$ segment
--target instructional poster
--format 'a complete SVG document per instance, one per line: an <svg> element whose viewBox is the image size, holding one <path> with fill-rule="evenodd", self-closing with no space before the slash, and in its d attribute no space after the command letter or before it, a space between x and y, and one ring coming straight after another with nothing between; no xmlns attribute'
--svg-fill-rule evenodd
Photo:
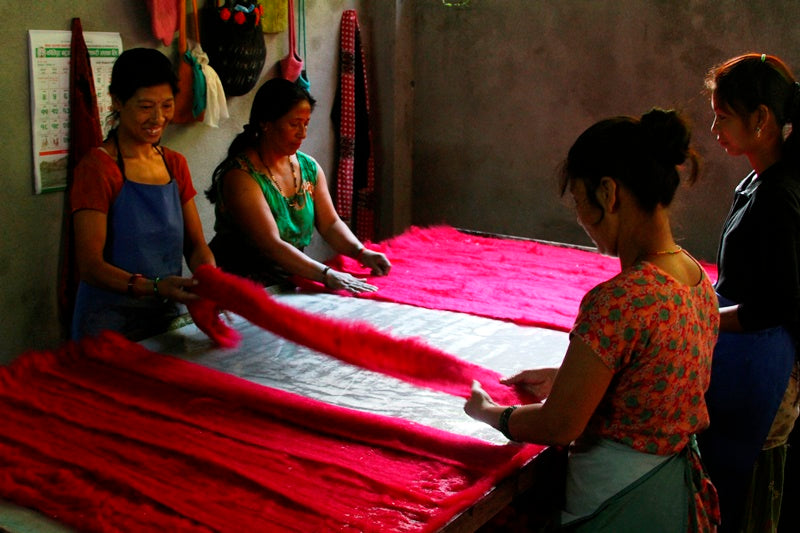
<svg viewBox="0 0 800 533"><path fill-rule="evenodd" d="M29 30L31 115L33 145L34 187L36 194L64 190L66 186L69 139L70 107L69 81L70 67L70 48L72 31ZM119 33L101 32L84 32L84 39L89 52L98 104L103 133L107 133L104 119L111 110L111 101L107 91L113 63L122 51L122 42Z"/></svg>

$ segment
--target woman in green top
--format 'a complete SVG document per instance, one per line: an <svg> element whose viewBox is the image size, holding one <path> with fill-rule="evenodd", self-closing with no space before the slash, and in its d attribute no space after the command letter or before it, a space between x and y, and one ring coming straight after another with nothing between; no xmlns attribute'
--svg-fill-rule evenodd
<svg viewBox="0 0 800 533"><path fill-rule="evenodd" d="M377 275L387 275L392 265L384 254L366 249L336 213L322 169L312 157L298 151L305 137L315 101L305 89L284 79L277 78L266 81L257 92L252 105L249 122L231 144L226 159L215 169L211 187L206 193L210 201L215 204L215 235L210 244L219 266L229 272L254 279L266 285L281 282L294 275L321 282L331 289L343 289L355 293L377 290L374 286L347 273L334 270L304 254L302 249L310 243L314 228L334 251L355 258Z"/></svg>

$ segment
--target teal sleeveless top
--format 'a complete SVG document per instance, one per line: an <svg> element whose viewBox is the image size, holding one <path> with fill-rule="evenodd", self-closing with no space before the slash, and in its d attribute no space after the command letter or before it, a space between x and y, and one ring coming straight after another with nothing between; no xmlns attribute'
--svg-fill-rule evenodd
<svg viewBox="0 0 800 533"><path fill-rule="evenodd" d="M299 175L300 181L296 195L287 198L283 196L267 175L257 170L246 155L242 154L232 159L223 171L222 176L230 170L239 169L248 173L259 185L275 220L282 240L291 244L301 250L310 243L313 234L315 213L313 199L313 195L317 182L317 166L314 160L299 150L296 154L299 165ZM215 207L215 230L218 235L229 235L239 233L238 229L230 218L225 208L221 180L218 181L218 201Z"/></svg>

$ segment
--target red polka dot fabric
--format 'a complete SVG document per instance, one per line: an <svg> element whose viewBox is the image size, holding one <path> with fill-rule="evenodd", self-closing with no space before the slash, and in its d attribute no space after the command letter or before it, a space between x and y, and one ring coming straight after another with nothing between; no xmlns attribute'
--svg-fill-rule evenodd
<svg viewBox="0 0 800 533"><path fill-rule="evenodd" d="M369 127L369 106L367 84L367 76L356 11L348 10L343 13L341 23L340 46L340 89L338 97L339 147L335 201L337 212L362 241L374 239L376 216L375 176L371 134Z"/></svg>

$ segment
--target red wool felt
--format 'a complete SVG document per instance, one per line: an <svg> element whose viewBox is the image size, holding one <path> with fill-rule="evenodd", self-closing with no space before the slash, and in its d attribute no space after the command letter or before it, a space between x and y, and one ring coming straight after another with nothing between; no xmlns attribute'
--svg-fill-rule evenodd
<svg viewBox="0 0 800 533"><path fill-rule="evenodd" d="M196 326L208 336L219 346L226 348L232 348L238 345L241 340L241 335L235 330L224 323L220 318L220 314L221 310L217 304L211 300L202 298L187 303L187 308Z"/></svg>
<svg viewBox="0 0 800 533"><path fill-rule="evenodd" d="M398 378L420 386L466 398L470 395L472 380L478 380L498 403L511 404L533 399L520 396L520 392L499 383L500 374L460 359L428 345L416 338L395 338L365 322L347 321L312 314L275 300L258 284L204 264L195 271L194 276L199 283L192 291L221 308L234 312L255 324L284 338L352 364ZM202 331L213 334L221 329L218 316L193 316Z"/></svg>
<svg viewBox="0 0 800 533"><path fill-rule="evenodd" d="M515 323L564 331L571 330L582 298L588 290L619 273L620 267L618 259L590 251L529 241L486 237L467 234L445 225L427 228L413 227L403 234L379 244L369 244L369 248L385 253L393 265L389 276L368 278L370 282L380 288L376 293L360 293L357 297L407 304L425 308L453 311L510 321ZM369 277L369 271L350 258L339 255L330 265L362 277ZM710 278L716 280L716 266L703 264ZM320 286L304 283L304 287Z"/></svg>
<svg viewBox="0 0 800 533"><path fill-rule="evenodd" d="M5 416L0 437L0 497L31 507L83 531L434 531L477 499L494 483L543 449L538 446L497 446L405 421L342 408L259 385L173 357L154 353L111 332L48 352L28 352L0 371L0 408Z"/></svg>

